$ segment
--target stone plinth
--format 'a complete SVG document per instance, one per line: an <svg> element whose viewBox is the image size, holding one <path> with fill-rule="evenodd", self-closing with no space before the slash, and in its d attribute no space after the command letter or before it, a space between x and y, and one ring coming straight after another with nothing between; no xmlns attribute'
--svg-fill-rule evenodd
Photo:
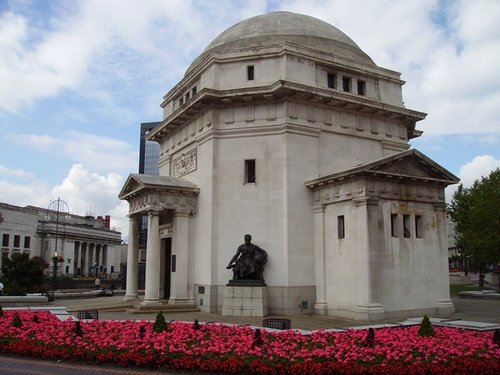
<svg viewBox="0 0 500 375"><path fill-rule="evenodd" d="M222 315L227 316L237 316L260 317L266 316L268 312L268 292L267 287L237 286L225 286L224 293Z"/></svg>

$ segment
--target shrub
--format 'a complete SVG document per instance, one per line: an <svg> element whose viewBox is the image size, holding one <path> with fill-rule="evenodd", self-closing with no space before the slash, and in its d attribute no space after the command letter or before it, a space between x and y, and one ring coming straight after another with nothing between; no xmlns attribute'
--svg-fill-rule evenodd
<svg viewBox="0 0 500 375"><path fill-rule="evenodd" d="M153 327L153 331L159 333L166 331L168 329L168 325L162 312L160 311L157 315Z"/></svg>
<svg viewBox="0 0 500 375"><path fill-rule="evenodd" d="M0 304L0 317L3 317L4 313L3 312L2 306Z"/></svg>
<svg viewBox="0 0 500 375"><path fill-rule="evenodd" d="M494 332L493 339L493 343L500 347L500 329L496 329Z"/></svg>
<svg viewBox="0 0 500 375"><path fill-rule="evenodd" d="M16 313L12 321L12 326L18 328L20 328L22 325L22 321L19 315Z"/></svg>
<svg viewBox="0 0 500 375"><path fill-rule="evenodd" d="M435 336L435 333L431 323L430 320L427 315L425 315L420 325L420 327L418 331L418 336L423 337L428 337Z"/></svg>

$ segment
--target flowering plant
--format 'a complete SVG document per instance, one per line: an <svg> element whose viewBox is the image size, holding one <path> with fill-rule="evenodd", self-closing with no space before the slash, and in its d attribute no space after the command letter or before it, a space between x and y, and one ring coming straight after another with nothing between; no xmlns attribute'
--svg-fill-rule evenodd
<svg viewBox="0 0 500 375"><path fill-rule="evenodd" d="M371 330L368 337L366 330L349 330L342 332L330 332L322 330L306 335L293 330L269 332L244 326L230 326L219 324L197 324L177 322L169 322L164 330L153 330L153 322L139 321L61 321L48 312L17 311L4 311L4 316L0 318L0 352L48 358L113 363L125 366L141 366L225 373L276 374L494 374L500 374L500 348L493 340L493 332L482 332L436 327L434 336L418 337L418 326Z"/></svg>

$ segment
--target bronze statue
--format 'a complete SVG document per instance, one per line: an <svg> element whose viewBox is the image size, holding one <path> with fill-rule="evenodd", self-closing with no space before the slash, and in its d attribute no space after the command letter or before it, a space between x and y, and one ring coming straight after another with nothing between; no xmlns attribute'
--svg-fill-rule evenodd
<svg viewBox="0 0 500 375"><path fill-rule="evenodd" d="M226 269L233 269L233 280L258 280L263 282L263 274L264 266L267 262L267 255L266 251L251 243L251 235L247 234L244 237L245 243L239 246L236 253L230 261Z"/></svg>

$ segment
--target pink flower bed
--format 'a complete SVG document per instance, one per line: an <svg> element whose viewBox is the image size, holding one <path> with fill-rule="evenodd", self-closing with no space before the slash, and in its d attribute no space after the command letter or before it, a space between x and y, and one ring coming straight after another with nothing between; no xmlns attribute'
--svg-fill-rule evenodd
<svg viewBox="0 0 500 375"><path fill-rule="evenodd" d="M262 330L262 344L255 344L255 330L248 327L227 326L216 324L201 324L197 331L191 323L171 322L167 331L159 333L153 332L153 322L119 321L94 321L81 323L82 335L77 334L75 321L61 321L48 312L6 311L0 319L0 352L47 358L113 363L123 366L145 366L155 368L170 368L225 373L278 374L500 374L500 349L493 341L493 332L481 332L435 327L436 336L423 338L417 335L418 327L388 328L376 330L373 346L366 343L367 331L351 330L337 333L320 331L305 336L293 330L268 333ZM13 322L16 313L22 322L21 327L15 327Z"/></svg>

